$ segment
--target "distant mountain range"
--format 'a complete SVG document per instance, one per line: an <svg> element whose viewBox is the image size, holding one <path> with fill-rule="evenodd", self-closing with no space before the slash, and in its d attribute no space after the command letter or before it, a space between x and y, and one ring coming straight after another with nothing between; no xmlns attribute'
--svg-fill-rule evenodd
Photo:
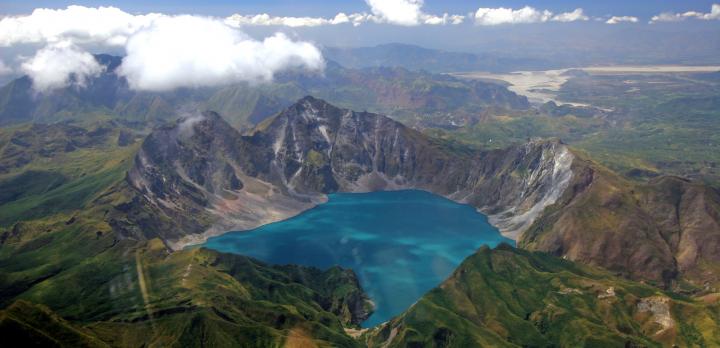
<svg viewBox="0 0 720 348"><path fill-rule="evenodd" d="M317 75L292 72L278 75L273 83L254 85L243 83L211 88L181 89L169 92L139 92L130 89L126 81L113 72L121 62L121 57L97 54L96 59L107 68L104 74L88 80L85 87L72 86L39 94L33 90L31 78L25 76L12 81L0 89L0 127L27 122L56 122L62 120L90 120L102 117L118 117L131 122L164 122L191 110L212 110L223 114L232 125L240 129L250 128L267 117L280 111L304 95L316 95L345 107L382 113L415 125L455 126L477 122L491 109L528 109L529 105L526 98L509 91L504 86L478 81L461 80L450 76L410 70L398 67L348 69L329 61L323 74Z"/></svg>
<svg viewBox="0 0 720 348"><path fill-rule="evenodd" d="M327 47L322 51L325 57L349 68L384 67L399 67L416 71L426 71L436 73L464 72L475 71L494 72L498 73L525 70L544 70L560 67L548 60L528 58L512 58L489 54L477 54L446 51L405 44L394 43L368 47L353 47L349 48Z"/></svg>

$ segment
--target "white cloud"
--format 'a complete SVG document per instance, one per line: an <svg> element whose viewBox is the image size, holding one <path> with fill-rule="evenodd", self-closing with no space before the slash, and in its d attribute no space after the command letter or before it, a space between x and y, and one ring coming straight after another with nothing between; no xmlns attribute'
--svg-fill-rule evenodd
<svg viewBox="0 0 720 348"><path fill-rule="evenodd" d="M590 18L585 15L583 9L579 8L571 12L562 13L555 15L550 10L539 10L529 6L524 7L516 10L511 8L479 8L475 13L475 24L480 25L489 26L507 24L516 24L543 23L550 21L563 22L586 21Z"/></svg>
<svg viewBox="0 0 720 348"><path fill-rule="evenodd" d="M4 63L4 61L0 60L0 76L12 74L14 70Z"/></svg>
<svg viewBox="0 0 720 348"><path fill-rule="evenodd" d="M249 15L233 14L224 21L233 27L252 26L277 26L300 27L312 27L344 24L349 23L356 26L369 22L408 26L414 26L423 24L430 25L445 25L449 24L456 25L463 23L465 16L444 14L440 16L429 14L422 12L423 0L366 0L372 13L354 13L350 14L338 13L334 18L310 17L277 17L267 14Z"/></svg>
<svg viewBox="0 0 720 348"><path fill-rule="evenodd" d="M475 14L475 24L484 25L516 24L525 23L532 23L545 22L552 18L552 13L549 11L540 11L528 6L523 7L523 8L516 10L509 8L479 8Z"/></svg>
<svg viewBox="0 0 720 348"><path fill-rule="evenodd" d="M705 13L694 11L690 11L682 13L662 13L658 15L652 17L650 23L665 22L676 22L683 21L687 19L714 20L720 20L720 4L712 4L710 13Z"/></svg>
<svg viewBox="0 0 720 348"><path fill-rule="evenodd" d="M441 16L434 15L423 12L422 8L424 4L424 0L364 0L370 8L372 15L366 16L366 20L371 20L377 23L384 23L405 26L414 26L423 24L430 25L461 24L465 17L461 15L450 15L445 13Z"/></svg>
<svg viewBox="0 0 720 348"><path fill-rule="evenodd" d="M662 13L660 14L652 17L650 23L663 22L675 22L682 21L686 19L687 18L683 16L683 14L666 13Z"/></svg>
<svg viewBox="0 0 720 348"><path fill-rule="evenodd" d="M578 8L571 12L562 13L557 15L552 18L553 21L564 22L585 21L589 20L589 17L585 15L582 8Z"/></svg>
<svg viewBox="0 0 720 348"><path fill-rule="evenodd" d="M421 15L420 19L422 24L433 25L444 25L448 24L457 25L464 23L465 16L459 15L450 15L444 12L443 16L439 16L424 14Z"/></svg>
<svg viewBox="0 0 720 348"><path fill-rule="evenodd" d="M89 8L80 6L70 6L62 10L37 9L29 15L0 18L0 46L33 43L45 43L45 47L36 52L34 57L24 59L21 69L33 79L34 88L43 91L75 84L82 86L87 78L100 73L102 69L91 54L83 50L83 46L92 45L119 46L125 48L126 56L117 72L126 77L132 89L165 90L181 87L209 86L240 81L268 81L278 71L295 68L318 70L323 69L324 61L319 50L311 43L291 40L280 33L262 40L251 38L222 19L187 15L175 16L160 14L133 15L112 7ZM353 21L352 16L338 15L333 22ZM292 19L286 19L286 24L297 24L308 19Z"/></svg>
<svg viewBox="0 0 720 348"><path fill-rule="evenodd" d="M242 32L214 19L184 15L180 16L159 18L149 27L136 33L128 39L126 49L127 55L118 71L121 76L125 76L132 88L146 90L168 90L179 87L198 87L224 84L240 81L269 81L277 71L290 68L303 68L313 70L323 69L324 63L320 50L308 42L294 42L282 34L277 34L260 41L250 38Z"/></svg>
<svg viewBox="0 0 720 348"><path fill-rule="evenodd" d="M105 68L98 64L93 55L80 49L71 43L66 41L62 42L52 43L41 49L32 57L24 61L21 66L22 71L31 77L33 81L33 88L41 92L56 88L65 87L72 84L80 86L84 86L86 78L99 75Z"/></svg>
<svg viewBox="0 0 720 348"><path fill-rule="evenodd" d="M150 24L150 23L161 14L132 15L114 7L107 7L91 8L73 5L63 9L36 9L30 15L20 16L10 16L0 19L0 46L8 46L19 43L42 43L66 41L71 41L75 43L98 43L110 45L123 45L127 37L134 32Z"/></svg>
<svg viewBox="0 0 720 348"><path fill-rule="evenodd" d="M370 7L372 13L379 21L392 24L408 26L420 25L422 12L423 0L365 0Z"/></svg>
<svg viewBox="0 0 720 348"><path fill-rule="evenodd" d="M350 17L344 13L339 13L334 18L329 19L318 17L273 17L268 14L250 15L246 15L234 14L226 19L226 23L232 26L239 27L247 25L256 26L277 26L300 27L311 27L327 25L334 25L346 23L350 23L352 21Z"/></svg>
<svg viewBox="0 0 720 348"><path fill-rule="evenodd" d="M638 18L633 16L614 16L605 21L606 24L610 24L629 23L636 23L638 22Z"/></svg>

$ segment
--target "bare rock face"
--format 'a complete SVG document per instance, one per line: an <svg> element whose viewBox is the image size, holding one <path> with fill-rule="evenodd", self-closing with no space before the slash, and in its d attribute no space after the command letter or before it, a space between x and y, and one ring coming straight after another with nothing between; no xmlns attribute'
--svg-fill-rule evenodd
<svg viewBox="0 0 720 348"><path fill-rule="evenodd" d="M544 251L576 261L606 268L633 279L646 280L665 287L676 287L678 278L687 281L698 287L716 286L720 281L720 275L716 270L720 260L718 255L720 243L720 196L714 188L675 177L663 177L645 184L632 183L588 161L576 160L573 170L575 175L569 188L552 209L548 209L525 233L519 241L519 246L527 249Z"/></svg>
<svg viewBox="0 0 720 348"><path fill-rule="evenodd" d="M515 238L548 206L555 202L570 182L573 154L557 140L532 142L503 150L482 151L452 148L383 116L337 108L321 100L307 97L259 126L251 135L243 136L212 111L178 121L175 125L159 128L146 139L127 178L128 190L135 193L132 201L117 206L124 214L115 214L111 224L129 236L162 238L174 248L234 229L246 229L292 216L324 200L326 193L406 189L422 189L474 206L489 215L491 220L506 235Z"/></svg>
<svg viewBox="0 0 720 348"><path fill-rule="evenodd" d="M574 157L567 147L558 141L536 141L503 150L489 151L455 150L384 116L341 109L311 97L307 97L268 122L253 137L273 149L274 159L271 164L279 170L282 184L295 194L314 192L328 193L337 191L356 192L402 189L423 189L473 206L490 215L490 219L506 235L515 238L548 206L554 203L566 189L572 177L571 165Z"/></svg>
<svg viewBox="0 0 720 348"><path fill-rule="evenodd" d="M670 288L681 278L699 286L713 286L720 283L717 266L720 262L720 195L713 188L676 178L661 178L647 184L632 183L588 160L579 158L558 140L538 140L500 150L481 150L452 146L427 136L381 115L338 108L318 99L306 97L279 114L263 122L249 135L241 135L218 115L211 112L178 121L175 125L159 128L146 139L128 175L125 187L118 188L128 199L109 214L109 223L125 235L134 238L160 237L173 249L231 230L244 230L292 216L325 200L327 193L407 189L421 189L476 207L505 235L517 240L520 247L547 252L579 262L603 267L630 278L647 280Z"/></svg>

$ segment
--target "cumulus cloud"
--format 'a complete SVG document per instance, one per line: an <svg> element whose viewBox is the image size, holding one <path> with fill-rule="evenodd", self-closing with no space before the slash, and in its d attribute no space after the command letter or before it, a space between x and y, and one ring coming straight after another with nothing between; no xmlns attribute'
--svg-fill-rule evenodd
<svg viewBox="0 0 720 348"><path fill-rule="evenodd" d="M65 41L71 41L75 43L97 43L122 46L129 35L138 30L149 25L155 19L161 16L160 14L132 15L114 7L103 7L93 8L72 5L64 9L35 9L30 15L20 16L10 16L0 19L0 46L9 46L19 43L47 43Z"/></svg>
<svg viewBox="0 0 720 348"><path fill-rule="evenodd" d="M583 9L578 8L571 12L562 13L557 15L552 18L553 21L564 22L585 21L589 20L589 17L585 15Z"/></svg>
<svg viewBox="0 0 720 348"><path fill-rule="evenodd" d="M424 24L430 25L461 24L465 17L461 15L450 15L445 13L441 16L434 15L423 12L422 8L424 4L424 0L365 0L373 14L366 18L377 23L384 23L405 26L414 26Z"/></svg>
<svg viewBox="0 0 720 348"><path fill-rule="evenodd" d="M350 14L338 13L334 18L310 17L284 17L272 16L268 14L248 15L234 14L226 19L226 23L234 27L251 26L277 26L300 27L313 27L351 23L354 27L369 22L408 26L414 26L423 24L430 25L442 25L451 24L455 25L463 23L465 16L444 14L440 16L422 12L423 0L365 0L370 8L371 13L354 13Z"/></svg>
<svg viewBox="0 0 720 348"><path fill-rule="evenodd" d="M80 86L84 86L86 79L90 77L96 76L103 72L104 68L95 60L94 56L87 52L83 51L76 46L69 42L52 43L41 49L32 57L24 61L21 66L22 71L31 77L33 81L33 87L38 91L42 92L56 88L64 87L74 84Z"/></svg>
<svg viewBox="0 0 720 348"><path fill-rule="evenodd" d="M119 75L126 77L131 87L136 89L162 91L180 87L195 87L208 86L240 81L270 81L276 71L291 68L303 68L313 70L323 69L324 62L320 51L312 44L305 42L294 42L282 34L277 34L261 41L255 40L217 20L185 15L181 16L159 18L149 27L136 33L128 39L126 50L127 54L118 70Z"/></svg>
<svg viewBox="0 0 720 348"><path fill-rule="evenodd" d="M159 14L133 15L112 7L89 8L81 6L70 6L62 10L37 9L29 15L0 18L0 46L33 43L46 44L32 57L23 59L21 70L32 78L35 90L44 91L73 84L83 86L87 78L102 73L102 68L91 54L81 48L88 45L115 46L124 47L126 54L117 73L127 78L131 88L150 90L167 90L179 87L191 87L208 86L243 81L268 81L280 70L297 68L320 70L325 65L320 51L311 43L292 40L280 33L262 40L253 39L223 19L188 15L174 16ZM345 17L339 16L333 20L344 21Z"/></svg>
<svg viewBox="0 0 720 348"><path fill-rule="evenodd" d="M633 16L614 16L605 21L606 24L632 23L636 23L638 22L638 18Z"/></svg>
<svg viewBox="0 0 720 348"><path fill-rule="evenodd" d="M539 11L531 7L527 6L517 10L509 8L479 8L475 14L475 24L484 25L516 24L525 23L534 23L547 21L552 17L552 13L549 11Z"/></svg>
<svg viewBox="0 0 720 348"><path fill-rule="evenodd" d="M550 10L539 10L529 6L524 7L516 10L511 8L479 8L475 13L475 23L479 25L489 26L505 24L517 24L540 23L551 21L564 22L585 21L589 19L584 13L583 9L579 8L571 12L562 13L555 15Z"/></svg>
<svg viewBox="0 0 720 348"><path fill-rule="evenodd" d="M712 4L710 13L706 13L694 11L690 11L682 13L662 13L658 15L652 17L650 23L665 22L676 22L683 21L687 19L714 20L720 20L720 4Z"/></svg>
<svg viewBox="0 0 720 348"><path fill-rule="evenodd" d="M420 24L423 13L421 9L423 5L423 0L366 0L366 2L370 8L372 13L379 21L397 25L412 26Z"/></svg>
<svg viewBox="0 0 720 348"><path fill-rule="evenodd" d="M461 15L450 15L445 12L442 16L438 16L425 14L422 14L420 18L422 24L433 25L444 25L449 24L456 25L464 23L465 16Z"/></svg>
<svg viewBox="0 0 720 348"><path fill-rule="evenodd" d="M352 22L357 25L361 23L362 19L357 16L353 17L359 21L354 23L350 16L349 16L344 13L339 13L333 18L329 19L318 17L273 17L268 14L250 15L246 15L234 14L226 19L226 23L232 26L238 27L247 25L258 26L277 26L300 27L313 27L327 25L334 25Z"/></svg>

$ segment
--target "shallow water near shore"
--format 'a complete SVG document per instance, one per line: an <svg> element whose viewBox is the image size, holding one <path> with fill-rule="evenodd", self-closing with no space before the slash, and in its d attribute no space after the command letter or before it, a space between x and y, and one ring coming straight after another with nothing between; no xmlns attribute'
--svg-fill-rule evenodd
<svg viewBox="0 0 720 348"><path fill-rule="evenodd" d="M367 193L341 193L329 195L329 201L290 219L262 226L249 231L231 232L209 239L203 246L215 250L246 255L274 264L298 264L323 268L338 265L353 269L358 276L362 286L376 305L375 313L363 323L363 327L370 327L388 320L408 308L425 293L440 284L462 261L482 245L493 247L502 242L514 245L513 241L502 236L497 229L489 224L486 217L471 206L457 203L425 191L405 190Z"/></svg>

